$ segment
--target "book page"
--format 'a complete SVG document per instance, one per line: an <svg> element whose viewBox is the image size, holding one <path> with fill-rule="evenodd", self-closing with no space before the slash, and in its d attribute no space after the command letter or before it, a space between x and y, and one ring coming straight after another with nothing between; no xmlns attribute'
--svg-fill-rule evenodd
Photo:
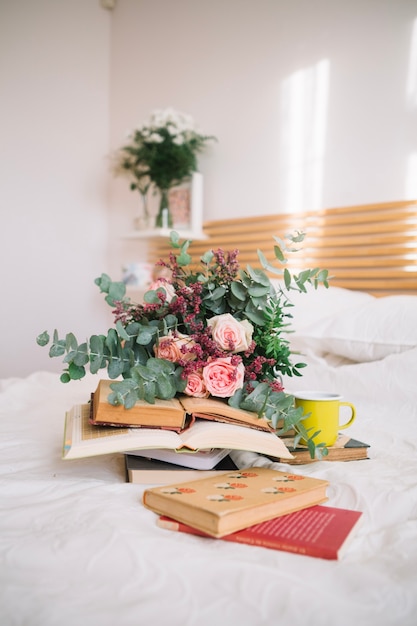
<svg viewBox="0 0 417 626"><path fill-rule="evenodd" d="M249 450L281 458L293 458L284 444L275 434L223 423L204 420L198 420L181 434L165 429L104 427L91 424L89 420L90 406L86 405L76 405L66 416L65 436L63 458L77 458L115 452L123 452L138 449L155 448L180 449L185 447L194 450L199 449L220 448Z"/></svg>
<svg viewBox="0 0 417 626"><path fill-rule="evenodd" d="M186 411L193 414L198 417L209 419L217 419L227 421L233 420L233 421L264 430L272 430L267 420L258 417L256 413L234 408L228 405L227 401L210 397L211 398L197 398L184 395L180 397L180 402Z"/></svg>
<svg viewBox="0 0 417 626"><path fill-rule="evenodd" d="M192 449L206 448L227 448L237 450L248 450L285 459L292 459L293 457L281 439L271 432L266 432L259 430L245 428L239 425L201 420L197 420L186 432L181 435L183 445Z"/></svg>

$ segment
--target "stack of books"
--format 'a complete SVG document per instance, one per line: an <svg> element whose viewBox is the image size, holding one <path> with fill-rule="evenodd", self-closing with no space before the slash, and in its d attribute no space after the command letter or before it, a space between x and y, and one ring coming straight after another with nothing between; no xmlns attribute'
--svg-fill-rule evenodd
<svg viewBox="0 0 417 626"><path fill-rule="evenodd" d="M239 470L230 470L215 476L144 489L143 504L157 515L156 523L163 528L198 536L210 541L220 539L327 559L341 559L363 515L360 511L332 507L323 505L327 498L328 481L309 476L289 473L263 467L253 467Z"/></svg>
<svg viewBox="0 0 417 626"><path fill-rule="evenodd" d="M110 405L107 400L111 382L102 380L87 404L76 405L66 413L63 458L72 459L117 452L124 453L127 481L146 485L143 496L143 505L157 513L157 524L161 527L199 536L209 541L220 539L331 559L340 558L361 517L360 512L326 506L328 481L316 478L259 467L241 469L236 467L230 456L232 450L257 452L274 460L297 465L312 462L307 449L293 444L290 438L280 439L266 420L258 418L256 414L230 407L226 401L213 398L203 399L184 396L167 401L158 400L153 404L138 401L132 409ZM328 460L347 460L367 458L368 444L340 436L335 445L329 449Z"/></svg>
<svg viewBox="0 0 417 626"><path fill-rule="evenodd" d="M238 469L229 455L231 450L222 449L204 450L195 453L179 452L170 450L152 449L150 450L140 450L125 454L126 477L129 482L141 484L165 484L171 481L180 480L191 480L228 469ZM369 444L349 437L340 433L335 444L327 449L328 453L322 460L329 461L348 461L368 459ZM316 462L321 459L312 459L308 448L299 444L294 448L294 437L284 437L281 439L294 458L277 458L267 455L272 461L278 462L282 461L290 465L303 465Z"/></svg>
<svg viewBox="0 0 417 626"><path fill-rule="evenodd" d="M226 456L229 450L248 450L273 457L291 460L293 457L282 440L274 432L267 420L260 418L254 413L231 407L223 400L210 397L206 399L184 396L167 400L157 400L152 404L139 400L132 409L127 410L122 406L111 406L107 400L110 390L110 381L102 380L88 403L75 406L66 413L63 458L72 459L117 452L130 453L134 450L137 454L148 451L146 456L150 458L149 450L171 452L171 457L153 457L160 460L173 461L178 458L178 465L187 465L183 459L188 458L188 468L193 456L206 466L200 465L196 469L212 469L221 459L215 456ZM213 451L213 457L207 452L194 456L201 451Z"/></svg>
<svg viewBox="0 0 417 626"><path fill-rule="evenodd" d="M278 438L266 420L259 419L256 414L231 407L223 400L212 398L204 399L185 396L168 400L156 400L155 404L139 402L131 409L127 410L122 406L112 406L107 402L111 381L101 380L89 403L75 406L66 414L63 459L72 459L117 452L125 453L126 475L128 481L143 484L162 484L170 482L182 476L183 480L202 477L219 471L237 469L229 455L231 450L245 450L259 453L274 460L296 465L313 462L307 448L299 445L295 448L293 439L288 437ZM335 445L329 448L325 460L357 460L367 458L369 444L340 435Z"/></svg>

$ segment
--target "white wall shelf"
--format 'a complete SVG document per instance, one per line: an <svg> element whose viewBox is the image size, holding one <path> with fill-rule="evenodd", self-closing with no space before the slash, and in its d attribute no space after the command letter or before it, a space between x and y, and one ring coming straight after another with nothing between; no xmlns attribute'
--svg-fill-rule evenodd
<svg viewBox="0 0 417 626"><path fill-rule="evenodd" d="M175 230L181 239L187 239L202 240L207 239L207 235L202 231L198 231L184 230L172 228L156 228L158 229L135 230L122 236L125 239L146 239L165 238L169 239L171 232Z"/></svg>

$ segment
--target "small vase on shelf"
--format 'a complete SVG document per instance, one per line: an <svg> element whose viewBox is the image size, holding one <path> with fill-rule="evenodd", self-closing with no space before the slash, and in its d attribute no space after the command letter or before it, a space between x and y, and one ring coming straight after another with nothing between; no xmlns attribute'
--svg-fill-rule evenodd
<svg viewBox="0 0 417 626"><path fill-rule="evenodd" d="M140 216L136 217L134 220L134 226L135 230L146 230L152 226L148 209L148 202L147 193L149 188L148 184L145 189L138 189L141 196L142 211Z"/></svg>
<svg viewBox="0 0 417 626"><path fill-rule="evenodd" d="M155 225L158 228L170 228L173 226L173 222L171 213L169 209L168 189L162 189L161 192L161 197L158 214L157 213Z"/></svg>

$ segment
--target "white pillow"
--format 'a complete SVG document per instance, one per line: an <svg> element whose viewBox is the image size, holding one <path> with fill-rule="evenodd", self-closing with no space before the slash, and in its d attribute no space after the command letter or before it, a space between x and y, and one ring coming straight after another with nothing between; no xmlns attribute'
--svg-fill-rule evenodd
<svg viewBox="0 0 417 626"><path fill-rule="evenodd" d="M343 311L349 308L358 306L373 300L374 296L364 292L350 290L343 288L330 286L327 290L323 285L319 285L315 290L313 286L307 285L307 293L300 293L296 291L287 291L282 281L275 279L271 279L271 282L277 291L281 287L288 299L294 306L288 307L287 312L291 313L292 317L290 321L291 326L291 330L297 331L335 313Z"/></svg>
<svg viewBox="0 0 417 626"><path fill-rule="evenodd" d="M396 295L373 299L357 307L348 309L325 318L301 330L296 334L291 342L291 349L301 351L311 349L318 354L324 354L329 353L338 355L356 362L378 361L391 354L399 353L417 346L417 296Z"/></svg>

